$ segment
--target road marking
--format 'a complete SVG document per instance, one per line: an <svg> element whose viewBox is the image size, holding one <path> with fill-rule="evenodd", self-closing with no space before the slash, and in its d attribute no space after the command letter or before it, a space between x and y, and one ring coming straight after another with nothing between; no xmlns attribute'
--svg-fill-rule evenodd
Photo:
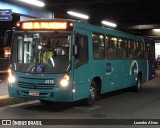
<svg viewBox="0 0 160 128"><path fill-rule="evenodd" d="M91 110L95 110L101 108L103 106L94 106L89 109Z"/></svg>
<svg viewBox="0 0 160 128"><path fill-rule="evenodd" d="M83 107L85 106L81 107L73 107L76 109L88 111L92 111L100 108L103 106L95 106L87 107L89 106Z"/></svg>

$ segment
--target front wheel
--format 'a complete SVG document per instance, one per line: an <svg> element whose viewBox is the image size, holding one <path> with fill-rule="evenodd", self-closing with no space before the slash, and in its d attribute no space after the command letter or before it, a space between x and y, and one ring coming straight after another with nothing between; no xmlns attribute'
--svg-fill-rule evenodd
<svg viewBox="0 0 160 128"><path fill-rule="evenodd" d="M89 106L93 105L96 101L97 99L97 85L95 81L92 81L89 92L89 96L86 100L86 104Z"/></svg>

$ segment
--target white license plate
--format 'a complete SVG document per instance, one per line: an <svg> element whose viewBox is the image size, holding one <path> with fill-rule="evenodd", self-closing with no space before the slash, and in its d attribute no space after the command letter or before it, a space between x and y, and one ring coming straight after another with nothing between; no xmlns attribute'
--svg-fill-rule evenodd
<svg viewBox="0 0 160 128"><path fill-rule="evenodd" d="M29 95L32 96L39 96L40 94L40 92L34 91L29 91Z"/></svg>

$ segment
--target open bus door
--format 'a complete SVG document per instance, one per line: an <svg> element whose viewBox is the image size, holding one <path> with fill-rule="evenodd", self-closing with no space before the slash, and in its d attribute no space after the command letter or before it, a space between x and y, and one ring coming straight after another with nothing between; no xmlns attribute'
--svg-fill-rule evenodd
<svg viewBox="0 0 160 128"><path fill-rule="evenodd" d="M4 48L3 47L4 51L4 58L9 58L10 57L11 49L11 45L12 39L14 32L14 30L7 30L5 33L3 44Z"/></svg>
<svg viewBox="0 0 160 128"><path fill-rule="evenodd" d="M11 44L14 31L15 30L7 30L5 33L3 44L3 48L4 54L2 58L0 58L0 74L2 74L3 72L3 74L8 72L9 63L9 59L11 51Z"/></svg>
<svg viewBox="0 0 160 128"><path fill-rule="evenodd" d="M5 33L3 44L5 46L9 45L10 46L12 41L13 33L14 35L14 30L7 30Z"/></svg>

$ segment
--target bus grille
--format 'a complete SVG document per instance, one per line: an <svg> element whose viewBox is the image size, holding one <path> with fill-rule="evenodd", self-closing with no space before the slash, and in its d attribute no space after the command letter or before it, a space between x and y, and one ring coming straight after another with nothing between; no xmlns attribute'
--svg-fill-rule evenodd
<svg viewBox="0 0 160 128"><path fill-rule="evenodd" d="M36 83L22 82L17 82L18 86L22 88L35 89L40 89L49 90L53 89L54 85L46 84Z"/></svg>

